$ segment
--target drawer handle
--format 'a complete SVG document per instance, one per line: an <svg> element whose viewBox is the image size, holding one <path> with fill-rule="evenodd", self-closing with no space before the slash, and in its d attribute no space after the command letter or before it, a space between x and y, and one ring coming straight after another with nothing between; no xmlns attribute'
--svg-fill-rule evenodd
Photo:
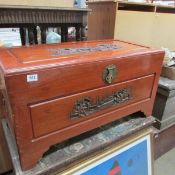
<svg viewBox="0 0 175 175"><path fill-rule="evenodd" d="M104 98L97 97L93 98L97 100L94 100L90 97L85 97L78 101L76 103L71 113L71 118L78 118L85 117L89 115L104 109L117 105L121 104L128 101L132 99L131 90L131 88L126 88L119 90L115 92L111 95Z"/></svg>
<svg viewBox="0 0 175 175"><path fill-rule="evenodd" d="M110 84L112 83L116 76L117 70L116 66L112 64L113 65L108 65L103 72L103 79L105 83Z"/></svg>

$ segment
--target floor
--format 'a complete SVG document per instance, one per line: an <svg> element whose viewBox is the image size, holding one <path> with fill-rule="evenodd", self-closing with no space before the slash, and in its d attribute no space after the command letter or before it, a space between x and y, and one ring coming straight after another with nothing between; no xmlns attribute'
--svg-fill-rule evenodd
<svg viewBox="0 0 175 175"><path fill-rule="evenodd" d="M153 175L175 175L175 148L171 150L165 154L155 161L155 174Z"/></svg>

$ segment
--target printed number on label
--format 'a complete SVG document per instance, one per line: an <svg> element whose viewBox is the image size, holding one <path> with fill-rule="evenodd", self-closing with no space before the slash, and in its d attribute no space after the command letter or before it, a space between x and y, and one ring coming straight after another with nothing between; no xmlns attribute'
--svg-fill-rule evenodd
<svg viewBox="0 0 175 175"><path fill-rule="evenodd" d="M36 74L30 74L32 75L27 75L27 82L39 81L38 80L38 75Z"/></svg>

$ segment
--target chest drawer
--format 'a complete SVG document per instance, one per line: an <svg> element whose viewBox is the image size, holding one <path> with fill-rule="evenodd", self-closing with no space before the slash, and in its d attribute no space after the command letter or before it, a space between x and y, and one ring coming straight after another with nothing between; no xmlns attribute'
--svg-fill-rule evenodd
<svg viewBox="0 0 175 175"><path fill-rule="evenodd" d="M120 107L128 105L151 97L151 92L154 81L154 75L150 75L140 78L139 78L124 82L91 90L60 98L58 98L40 103L30 105L29 107L31 120L32 120L33 130L34 137L36 138L64 128L76 124L94 117L100 118L105 112L105 114L113 110L117 110L119 106Z"/></svg>

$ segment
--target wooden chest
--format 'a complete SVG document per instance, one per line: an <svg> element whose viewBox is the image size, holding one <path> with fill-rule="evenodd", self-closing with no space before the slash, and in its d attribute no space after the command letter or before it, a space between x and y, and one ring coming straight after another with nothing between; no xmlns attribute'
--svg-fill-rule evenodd
<svg viewBox="0 0 175 175"><path fill-rule="evenodd" d="M112 40L98 41L60 44L54 45L46 45L5 49L0 49L1 81L0 89L4 97L4 116L8 118L9 125L15 137L23 170L31 168L42 156L45 151L52 145L95 128L123 117L134 112L141 111L147 116L151 116L157 86L162 64L164 52L158 49L154 49L120 41Z"/></svg>

